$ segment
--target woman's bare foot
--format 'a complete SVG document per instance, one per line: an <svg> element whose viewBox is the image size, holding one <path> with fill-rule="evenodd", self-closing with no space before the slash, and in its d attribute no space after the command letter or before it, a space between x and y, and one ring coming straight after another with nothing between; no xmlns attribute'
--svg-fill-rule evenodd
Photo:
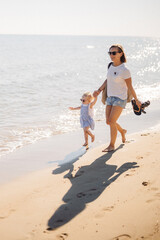
<svg viewBox="0 0 160 240"><path fill-rule="evenodd" d="M84 143L83 146L88 146L88 143Z"/></svg>
<svg viewBox="0 0 160 240"><path fill-rule="evenodd" d="M121 134L122 138L122 142L125 143L126 140L125 135L127 132L127 130L123 129L122 133Z"/></svg>
<svg viewBox="0 0 160 240"><path fill-rule="evenodd" d="M91 140L91 142L94 142L95 138L95 135L92 135Z"/></svg>
<svg viewBox="0 0 160 240"><path fill-rule="evenodd" d="M108 147L101 151L104 152L110 152L115 150L115 147L110 145Z"/></svg>

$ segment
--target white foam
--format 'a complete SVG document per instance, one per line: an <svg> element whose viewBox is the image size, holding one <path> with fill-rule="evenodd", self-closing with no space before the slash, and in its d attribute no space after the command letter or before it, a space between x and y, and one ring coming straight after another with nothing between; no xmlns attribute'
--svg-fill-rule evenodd
<svg viewBox="0 0 160 240"><path fill-rule="evenodd" d="M158 131L159 133L160 129L160 123L156 125L149 128L149 130L154 131Z"/></svg>
<svg viewBox="0 0 160 240"><path fill-rule="evenodd" d="M0 156L2 156L14 151L17 149L29 144L32 144L41 139L46 138L47 138L53 135L52 129L39 127L31 128L27 127L29 128L24 127L26 128L17 128L11 131L5 132L6 136L3 136L0 141Z"/></svg>
<svg viewBox="0 0 160 240"><path fill-rule="evenodd" d="M95 46L91 45L87 45L86 48L91 49L95 48Z"/></svg>

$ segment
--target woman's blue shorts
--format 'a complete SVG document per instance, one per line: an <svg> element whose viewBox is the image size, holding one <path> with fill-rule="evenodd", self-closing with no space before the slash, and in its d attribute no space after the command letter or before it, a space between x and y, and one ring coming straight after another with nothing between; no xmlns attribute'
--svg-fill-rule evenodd
<svg viewBox="0 0 160 240"><path fill-rule="evenodd" d="M106 105L115 106L119 106L123 108L125 108L127 102L127 98L126 100L123 100L117 97L109 96L111 97L107 97L106 101Z"/></svg>

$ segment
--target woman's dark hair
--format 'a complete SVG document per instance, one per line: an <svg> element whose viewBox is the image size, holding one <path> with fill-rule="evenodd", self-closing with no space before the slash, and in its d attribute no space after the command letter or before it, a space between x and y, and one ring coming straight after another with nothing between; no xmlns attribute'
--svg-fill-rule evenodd
<svg viewBox="0 0 160 240"><path fill-rule="evenodd" d="M116 45L112 45L109 49L109 50L114 47L118 48L119 53L121 53L122 51L123 54L120 59L121 62L124 63L128 60L126 60L126 55L125 54L122 46L118 44L114 44Z"/></svg>

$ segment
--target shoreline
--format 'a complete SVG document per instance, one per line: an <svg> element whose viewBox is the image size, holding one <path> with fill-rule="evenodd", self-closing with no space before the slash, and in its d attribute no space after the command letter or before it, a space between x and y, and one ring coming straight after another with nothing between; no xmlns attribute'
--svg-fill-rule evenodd
<svg viewBox="0 0 160 240"><path fill-rule="evenodd" d="M59 239L78 240L82 239L95 240L149 239L160 240L160 211L159 204L160 194L159 179L160 181L159 173L160 161L159 163L160 131L154 130L144 133L131 134L128 141L125 145L118 139L116 152L110 153L101 153L104 144L91 149L84 155L75 159L71 162L68 162L29 174L9 183L0 186L0 234L1 238L5 240L30 239L34 240L39 239L43 240Z"/></svg>
<svg viewBox="0 0 160 240"><path fill-rule="evenodd" d="M64 152L60 152L60 153L59 157L52 161L49 161L52 157L50 154L52 154L50 151L48 157L46 162L45 160L46 164L39 168L30 167L21 174L19 172L18 176L16 171L16 174L11 179L5 178L9 180L4 181L0 181L0 187L6 186L20 181L24 179L30 178L32 176L42 174L43 172L47 172L51 169L55 169L59 166L67 165L70 164L74 164L79 159L83 158L87 154L91 152L101 148L101 149L106 148L107 144L103 142L103 144L101 140L91 144L88 150L85 149L85 147L79 147L79 141L73 146L77 147L75 151L68 151L68 149L66 149L68 154L65 155ZM43 155L44 155L49 151L43 151L45 150L40 147L45 144L44 148L49 145L50 150L51 152L51 144L52 146L53 141L50 139L44 139L39 142L39 143L27 146L14 153L15 157L13 158L12 154L10 155L9 160L14 160L12 159L17 160L16 165L14 161L12 167L11 165L11 170L13 169L14 163L17 168L17 166L18 162L22 160L22 156L26 160L33 155L33 158L37 153L39 154L38 155L36 160L36 164L39 163L40 158L43 158ZM117 139L116 143L116 147L113 153L117 151L122 144L124 147L129 143L136 142L136 137L142 135L142 136L146 136L156 132L160 132L160 124L156 125L142 131L132 132L129 134L127 134L127 138L125 143L122 143L120 135ZM79 140L83 140L83 137L80 130L76 132L64 134L67 138L63 141L65 142L71 134L75 135L81 139ZM38 153L37 149L38 149L41 148L43 154ZM1 172L2 169L0 169L1 177L6 174ZM25 163L27 167L28 161L23 161L22 166L24 162ZM63 135L58 135L57 137L61 137ZM105 154L103 151L101 154ZM4 157L8 158L8 155ZM5 162L3 160L1 163ZM20 166L20 172L21 170L21 166ZM100 130L103 131L103 128ZM61 138L60 138L60 142L61 142ZM63 156L62 158L60 157Z"/></svg>
<svg viewBox="0 0 160 240"><path fill-rule="evenodd" d="M31 172L38 171L42 169L46 169L59 163L67 162L72 161L73 158L83 155L86 151L84 147L82 147L83 141L83 135L82 128L76 131L53 136L49 138L40 140L36 143L27 145L15 151L0 158L0 185L8 182L18 178ZM121 116L119 122L123 126L127 129L127 138L132 134L150 130L155 127L159 128L160 123L159 120L159 107L156 103L146 109L147 113L140 116L137 116L133 113ZM96 137L94 143L90 144L91 149L95 148L105 143L107 144L109 141L110 132L109 131L109 126L106 126L105 121L101 122L97 122L96 127L94 132Z"/></svg>

